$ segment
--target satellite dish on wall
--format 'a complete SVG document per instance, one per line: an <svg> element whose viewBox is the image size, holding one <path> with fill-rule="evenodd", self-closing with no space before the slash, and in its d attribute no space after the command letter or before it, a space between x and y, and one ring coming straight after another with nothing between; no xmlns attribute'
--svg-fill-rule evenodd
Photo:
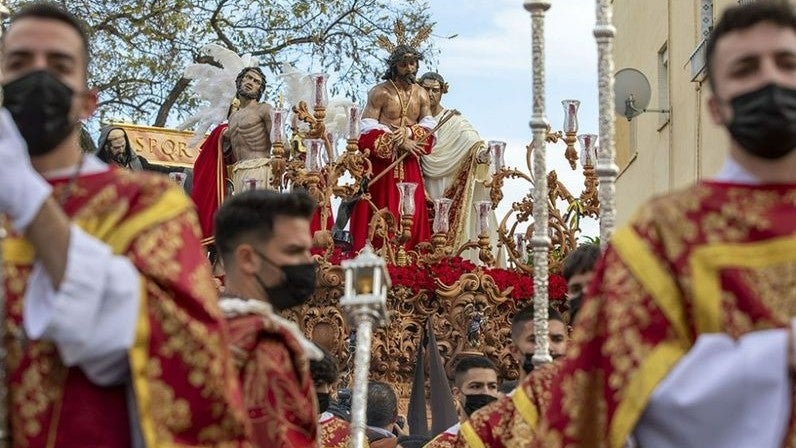
<svg viewBox="0 0 796 448"><path fill-rule="evenodd" d="M616 113L625 117L630 121L635 117L646 111L651 98L651 88L648 80L644 74L638 70L631 68L625 68L616 73L614 82L615 108Z"/></svg>

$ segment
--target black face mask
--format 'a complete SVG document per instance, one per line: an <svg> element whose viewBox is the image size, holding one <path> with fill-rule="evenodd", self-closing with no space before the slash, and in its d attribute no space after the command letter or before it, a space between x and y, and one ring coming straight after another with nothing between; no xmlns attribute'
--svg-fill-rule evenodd
<svg viewBox="0 0 796 448"><path fill-rule="evenodd" d="M3 105L8 109L28 147L28 151L31 156L39 156L49 153L71 134L76 124L70 120L69 113L72 102L73 90L55 77L46 70L32 72L3 86Z"/></svg>
<svg viewBox="0 0 796 448"><path fill-rule="evenodd" d="M317 392L316 394L319 407L319 415L327 411L329 407L330 403L330 395L327 391L326 393L321 392Z"/></svg>
<svg viewBox="0 0 796 448"><path fill-rule="evenodd" d="M281 283L268 288L258 275L254 275L257 281L266 293L269 302L277 312L296 307L306 303L315 291L316 283L316 263L305 263L301 264L280 266L274 263L263 254L256 252L264 261L280 269L283 277Z"/></svg>
<svg viewBox="0 0 796 448"><path fill-rule="evenodd" d="M734 140L738 142L742 148L754 156L771 160L782 158L792 152L796 146L796 90L771 83L757 90L733 98L730 102L733 112L733 120L728 124L728 129Z"/></svg>
<svg viewBox="0 0 796 448"><path fill-rule="evenodd" d="M465 413L469 416L474 412L491 403L495 401L496 397L490 395L484 394L470 394L465 396L465 402L464 407Z"/></svg>

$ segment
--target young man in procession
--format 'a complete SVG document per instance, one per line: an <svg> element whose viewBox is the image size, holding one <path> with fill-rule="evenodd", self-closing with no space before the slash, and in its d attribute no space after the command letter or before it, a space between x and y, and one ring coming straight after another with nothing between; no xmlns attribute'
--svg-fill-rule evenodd
<svg viewBox="0 0 796 448"><path fill-rule="evenodd" d="M10 237L3 242L6 306L6 369L8 377L11 430L14 446L102 447L159 446L247 446L247 423L228 351L226 335L206 260L199 244L196 215L189 201L169 178L110 168L92 155L81 152L79 122L94 113L98 94L86 86L90 51L86 33L79 20L55 4L32 3L13 15L2 39L1 66L4 109L0 110L0 215L6 215Z"/></svg>
<svg viewBox="0 0 796 448"><path fill-rule="evenodd" d="M498 386L498 373L497 368L491 360L484 356L465 356L458 361L454 369L454 384L452 388L452 394L458 405L461 422L470 417L473 413L498 399L499 395ZM451 448L455 446L459 433L461 423L458 423L437 436L425 446L429 448Z"/></svg>
<svg viewBox="0 0 796 448"><path fill-rule="evenodd" d="M568 330L560 313L551 307L548 311L548 335L549 351L555 363L535 368L532 362L532 356L535 351L534 308L530 305L518 311L512 319L512 332L511 353L520 366L519 386L506 396L474 413L462 424L455 446L475 448L519 447L528 445L532 439L540 410L545 404L558 362L566 353L568 341Z"/></svg>
<svg viewBox="0 0 796 448"><path fill-rule="evenodd" d="M796 421L793 417L794 329L796 310L796 31L796 14L787 2L763 1L727 8L714 28L706 46L706 68L712 92L707 103L715 124L726 128L730 138L729 153L723 169L712 179L656 199L642 207L630 224L616 232L602 259L578 317L571 352L560 368L532 446L542 447L621 447L624 443L645 447L770 447L793 446L796 439Z"/></svg>
<svg viewBox="0 0 796 448"><path fill-rule="evenodd" d="M309 300L316 286L316 266L310 252L312 244L309 227L316 204L303 190L281 193L270 190L254 190L235 194L223 204L215 218L215 243L225 269L225 291L219 302L229 327L232 351L239 373L245 407L251 421L253 440L258 447L315 447L318 439L318 406L309 367L309 359L321 359L324 355L314 344L305 338L296 324L281 317L279 311L299 306Z"/></svg>

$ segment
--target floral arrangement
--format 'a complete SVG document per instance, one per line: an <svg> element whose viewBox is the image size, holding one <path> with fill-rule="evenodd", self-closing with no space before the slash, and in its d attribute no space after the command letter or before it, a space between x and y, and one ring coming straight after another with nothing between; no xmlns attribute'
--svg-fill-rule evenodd
<svg viewBox="0 0 796 448"><path fill-rule="evenodd" d="M393 287L406 287L414 294L418 294L423 291L432 292L437 288L437 282L447 286L453 285L463 275L479 269L474 263L461 257L456 256L444 258L432 264L416 264L404 266L387 264ZM499 291L517 302L526 302L533 300L534 290L533 277L526 273L513 270L497 268L480 268L493 279ZM564 300L567 289L567 283L560 274L551 273L548 282L549 301L559 301ZM341 261L350 258L350 254L335 247L328 260L331 264L339 265ZM322 256L324 251L319 249L313 249L313 254Z"/></svg>
<svg viewBox="0 0 796 448"><path fill-rule="evenodd" d="M436 282L449 286L455 283L462 275L479 269L473 263L460 257L448 257L429 265L411 265L407 266L387 265L393 286L400 286L408 288L416 294L422 291L433 291L436 287ZM525 273L512 270L496 268L488 268L483 271L492 278L500 291L516 301L521 302L532 300L534 293L533 277ZM566 281L559 274L550 274L548 284L549 298L551 301L564 300L567 288Z"/></svg>

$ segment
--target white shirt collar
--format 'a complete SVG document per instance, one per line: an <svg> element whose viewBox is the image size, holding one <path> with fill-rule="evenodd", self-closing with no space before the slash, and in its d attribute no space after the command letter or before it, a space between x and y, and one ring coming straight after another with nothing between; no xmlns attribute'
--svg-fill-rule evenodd
<svg viewBox="0 0 796 448"><path fill-rule="evenodd" d="M739 184L744 185L761 185L763 182L748 171L730 156L728 155L721 170L711 179L715 181Z"/></svg>

